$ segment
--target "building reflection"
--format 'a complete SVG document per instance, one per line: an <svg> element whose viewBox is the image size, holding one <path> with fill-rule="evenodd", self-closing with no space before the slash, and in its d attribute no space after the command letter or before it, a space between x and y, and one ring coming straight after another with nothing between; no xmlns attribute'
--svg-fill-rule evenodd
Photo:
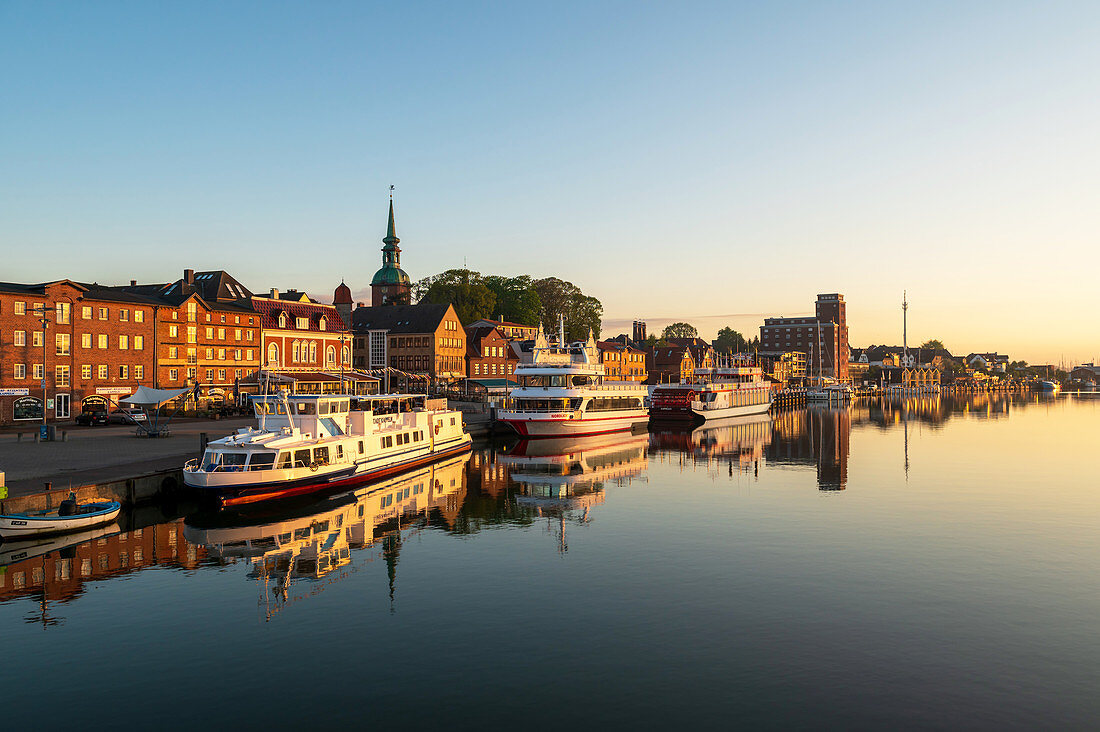
<svg viewBox="0 0 1100 732"><path fill-rule="evenodd" d="M769 463L779 465L813 465L816 471L818 488L825 491L838 491L846 489L848 480L848 465L853 413L850 408L835 408L811 407L807 409L779 413L774 417L772 440L764 452Z"/></svg>
<svg viewBox="0 0 1100 732"><path fill-rule="evenodd" d="M585 524L589 522L591 509L605 501L605 487L626 485L646 470L649 434L614 433L587 437L522 441L496 458L496 463L505 467L515 489L515 502L518 508L537 518L545 518L547 529L556 536L558 549L561 553L567 552L566 522Z"/></svg>
<svg viewBox="0 0 1100 732"><path fill-rule="evenodd" d="M282 507L277 514L262 507L247 511L220 512L188 518L184 530L187 541L203 546L212 558L228 563L244 561L252 565L247 577L261 583L261 604L268 620L287 606L319 592L295 589L296 582L345 576L337 573L352 563L352 551L376 546L387 567L391 602L394 598L397 566L402 545L410 536L430 526L452 530L461 511L466 491L466 469L469 453L383 482L300 506L296 511Z"/></svg>
<svg viewBox="0 0 1100 732"><path fill-rule="evenodd" d="M0 602L29 597L39 600L39 612L28 618L28 622L40 622L47 626L57 624L59 620L49 616L49 606L54 603L69 603L85 594L88 582L120 577L153 567L172 567L182 569L194 569L204 560L205 551L186 542L181 519L173 522L135 529L123 533L116 524L79 533L0 544Z"/></svg>

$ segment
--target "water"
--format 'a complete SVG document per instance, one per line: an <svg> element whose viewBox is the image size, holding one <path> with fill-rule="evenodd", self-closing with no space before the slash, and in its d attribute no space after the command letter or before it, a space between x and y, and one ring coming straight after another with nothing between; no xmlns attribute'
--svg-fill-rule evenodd
<svg viewBox="0 0 1100 732"><path fill-rule="evenodd" d="M978 396L787 413L770 420L740 420L712 429L478 449L473 455L351 496L252 517L193 515L170 522L137 515L127 531L22 560L1 545L0 630L4 650L0 676L8 728L134 724L169 729L203 726L283 729L324 724L547 728L708 723L768 726L1085 727L1100 718L1100 578L1100 491L1095 450L1100 402L1070 395L1055 399ZM278 535L301 550L293 564L270 545ZM310 562L317 546L332 564Z"/></svg>

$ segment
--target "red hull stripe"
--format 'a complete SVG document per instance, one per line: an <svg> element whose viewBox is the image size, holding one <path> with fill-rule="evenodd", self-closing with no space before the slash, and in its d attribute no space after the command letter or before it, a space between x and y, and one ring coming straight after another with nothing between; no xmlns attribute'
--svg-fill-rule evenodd
<svg viewBox="0 0 1100 732"><path fill-rule="evenodd" d="M407 463L366 473L358 474L339 481L309 484L280 490L273 490L233 497L224 497L219 500L222 506L239 505L302 495L307 493L355 485L372 481L470 451L472 446L469 442L459 447L435 454Z"/></svg>

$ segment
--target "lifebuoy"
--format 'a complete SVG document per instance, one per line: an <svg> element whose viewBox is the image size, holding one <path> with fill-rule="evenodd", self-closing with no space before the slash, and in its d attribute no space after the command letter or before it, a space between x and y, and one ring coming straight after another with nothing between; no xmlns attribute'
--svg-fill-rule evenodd
<svg viewBox="0 0 1100 732"><path fill-rule="evenodd" d="M319 464L315 462L313 462L308 466L309 468L312 472L316 472L319 468Z"/></svg>

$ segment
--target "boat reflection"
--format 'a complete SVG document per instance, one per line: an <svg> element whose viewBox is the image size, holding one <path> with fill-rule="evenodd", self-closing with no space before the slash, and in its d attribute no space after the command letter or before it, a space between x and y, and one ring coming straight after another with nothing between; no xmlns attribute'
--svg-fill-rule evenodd
<svg viewBox="0 0 1100 732"><path fill-rule="evenodd" d="M448 525L454 524L465 497L468 453L391 479L290 509L284 506L276 512L263 507L195 515L186 520L184 534L187 541L204 547L211 557L226 562L246 561L253 565L247 576L262 583L262 603L268 619L289 604L313 593L295 595L290 591L295 580L318 580L352 564L352 551L380 544L389 572L391 601L393 597L397 559L404 538L402 531L423 529L436 514Z"/></svg>
<svg viewBox="0 0 1100 732"><path fill-rule="evenodd" d="M646 470L649 434L615 433L588 437L522 441L506 452L497 457L496 463L505 467L516 489L515 503L536 517L547 518L547 529L556 534L559 553L568 551L565 527L567 521L583 524L590 522L590 508L605 501L605 487L626 485Z"/></svg>
<svg viewBox="0 0 1100 732"><path fill-rule="evenodd" d="M741 472L758 471L765 447L770 444L772 437L772 417L768 413L748 416L711 420L690 431L668 427L652 433L650 437L652 447L657 450L680 452L690 455L696 468L701 465L719 470L724 463L732 476L734 469Z"/></svg>

